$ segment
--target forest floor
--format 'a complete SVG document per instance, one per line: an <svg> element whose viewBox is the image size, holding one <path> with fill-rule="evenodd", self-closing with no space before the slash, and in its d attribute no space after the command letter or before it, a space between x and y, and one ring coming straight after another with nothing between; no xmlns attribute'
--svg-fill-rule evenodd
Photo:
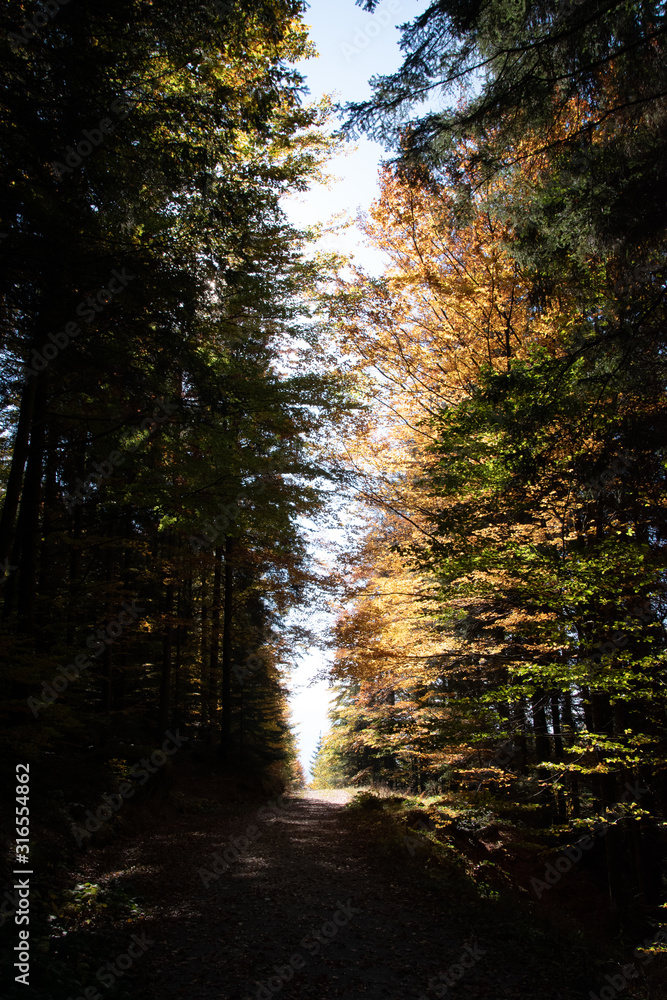
<svg viewBox="0 0 667 1000"><path fill-rule="evenodd" d="M587 953L582 941L557 924L540 928L520 901L475 894L450 875L431 871L402 844L379 839L345 805L350 793L309 791L239 807L231 818L203 810L175 815L140 837L119 838L86 854L85 877L101 883L112 878L140 900L141 918L118 929L107 946L121 955L135 941L131 967L115 981L108 997L119 988L145 1000L261 1000L276 996L281 1000L430 1000L445 996L471 1000L588 1000L592 997L665 998L643 975L628 980L617 965L604 965Z"/></svg>

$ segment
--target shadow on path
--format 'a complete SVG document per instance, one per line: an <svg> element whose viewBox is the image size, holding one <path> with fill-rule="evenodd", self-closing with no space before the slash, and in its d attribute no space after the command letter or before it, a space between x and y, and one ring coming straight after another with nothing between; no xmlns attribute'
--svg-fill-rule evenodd
<svg viewBox="0 0 667 1000"><path fill-rule="evenodd" d="M142 896L148 917L143 926L153 943L135 969L134 994L152 1000L267 1000L272 996L284 1000L432 1000L443 996L474 1000L584 1000L588 993L566 989L567 955L562 956L563 986L544 969L536 968L529 941L518 941L510 926L503 928L491 902L459 905L455 890L428 880L408 859L378 857L376 844L361 839L348 822L341 804L310 795L280 800L282 806L256 808L231 824L213 816L187 816L125 850L129 879ZM485 906L484 919L476 919Z"/></svg>

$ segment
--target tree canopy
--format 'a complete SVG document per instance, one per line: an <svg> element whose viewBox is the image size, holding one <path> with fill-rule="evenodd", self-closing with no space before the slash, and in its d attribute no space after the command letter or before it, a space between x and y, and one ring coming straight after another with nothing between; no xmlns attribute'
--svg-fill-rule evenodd
<svg viewBox="0 0 667 1000"><path fill-rule="evenodd" d="M372 406L364 427L348 440L358 492L368 510L368 524L348 569L349 599L336 627L338 704L320 758L328 780L366 778L412 789L501 788L528 780L558 821L612 808L633 776L647 782L653 798L640 825L622 824L614 833L614 858L642 856L633 876L609 869L609 893L624 908L634 891L648 899L654 830L664 807L666 604L664 254L665 5L645 3L499 3L434 3L402 28L403 63L394 74L372 78L373 96L347 108L347 128L382 141L389 151L378 199L363 223L367 237L389 257L381 278L359 272L341 283L331 303L345 365Z"/></svg>

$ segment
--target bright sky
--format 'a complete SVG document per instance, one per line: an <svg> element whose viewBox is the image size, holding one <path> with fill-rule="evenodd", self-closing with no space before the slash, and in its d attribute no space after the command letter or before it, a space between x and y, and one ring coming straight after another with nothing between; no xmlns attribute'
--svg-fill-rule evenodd
<svg viewBox="0 0 667 1000"><path fill-rule="evenodd" d="M381 0L374 14L370 14L355 5L354 0L312 0L305 19L310 26L310 36L320 56L303 62L299 65L314 100L327 95L340 102L362 100L372 95L368 80L372 75L388 73L398 68L401 62L398 25L412 19L427 4L413 0ZM378 192L377 181L378 165L385 152L381 146L361 137L354 143L350 142L346 151L329 162L328 172L339 179L329 187L315 186L308 194L292 196L285 204L295 225L318 221L324 222L341 212L353 221L359 209L367 209ZM382 271L382 259L379 252L363 245L360 232L354 227L341 237L328 240L324 245L354 254L355 261L376 274Z"/></svg>
<svg viewBox="0 0 667 1000"><path fill-rule="evenodd" d="M305 61L299 67L306 78L313 100L329 93L336 101L361 100L371 95L368 79L375 74L390 73L401 64L401 53L397 43L400 35L395 26L414 18L427 4L421 0L382 0L372 15L355 6L354 0L312 0L305 19L311 27L311 37L319 53L319 58ZM359 209L367 209L378 193L377 180L378 164L385 154L381 146L361 138L347 154L331 160L329 172L341 178L329 188L319 186L284 203L285 207L296 226L328 221L335 213L344 212L353 219ZM301 762L308 778L310 764L319 736L329 730L328 713L330 694L326 682L311 683L326 661L325 654L316 651L304 656L292 674L290 705L299 742ZM325 246L354 254L356 262L375 274L382 270L382 260L379 252L363 246L361 234L353 228L340 236L325 242ZM330 623L318 615L317 626L326 629Z"/></svg>

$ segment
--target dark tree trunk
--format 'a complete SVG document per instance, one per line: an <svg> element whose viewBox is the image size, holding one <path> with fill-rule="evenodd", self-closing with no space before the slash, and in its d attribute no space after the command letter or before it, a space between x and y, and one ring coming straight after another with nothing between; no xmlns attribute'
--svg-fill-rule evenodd
<svg viewBox="0 0 667 1000"><path fill-rule="evenodd" d="M206 572L202 571L200 597L201 607L201 628L200 651L201 672L200 689L200 721L202 730L206 735L210 735L211 715L210 705L211 701L211 693L209 687L209 676L210 668L209 657L208 632L207 585Z"/></svg>
<svg viewBox="0 0 667 1000"><path fill-rule="evenodd" d="M174 582L169 582L166 586L165 592L162 665L158 713L158 726L157 737L161 739L169 727L171 683L173 634Z"/></svg>
<svg viewBox="0 0 667 1000"><path fill-rule="evenodd" d="M52 423L48 427L45 454L44 492L42 524L42 533L43 539L39 556L39 574L38 591L41 597L54 599L58 591L58 578L53 571L57 555L57 548L52 543L52 537L56 528L57 510L57 496L56 473L58 454L58 438L56 430ZM38 620L38 632L44 623L41 613Z"/></svg>
<svg viewBox="0 0 667 1000"><path fill-rule="evenodd" d="M519 748L520 756L520 769L521 773L526 774L528 767L528 748L526 714L526 704L524 698L519 698L513 708L512 718L515 735L514 739Z"/></svg>
<svg viewBox="0 0 667 1000"><path fill-rule="evenodd" d="M234 588L232 556L234 545L234 539L228 535L225 545L224 604L223 630L222 641L222 711L221 734L221 756L224 761L228 761L230 754L231 720L231 687L233 602Z"/></svg>
<svg viewBox="0 0 667 1000"><path fill-rule="evenodd" d="M26 380L23 388L16 434L2 512L0 519L0 565L4 566L9 559L12 552L12 545L15 531L16 519L22 489L24 472L27 460L35 407L37 384L41 376L34 376Z"/></svg>
<svg viewBox="0 0 667 1000"><path fill-rule="evenodd" d="M560 697L557 692L553 692L551 696L550 706L551 710L554 740L554 756L556 760L562 760L564 755L561 722L560 701Z"/></svg>
<svg viewBox="0 0 667 1000"><path fill-rule="evenodd" d="M574 718L572 708L572 697L570 691L565 691L563 698L563 711L562 716L564 728L567 732L569 740L573 739L575 730ZM572 815L575 817L580 817L579 779L576 772L572 771L569 776L570 796L570 806Z"/></svg>
<svg viewBox="0 0 667 1000"><path fill-rule="evenodd" d="M549 737L547 723L545 707L545 695L544 691L540 689L533 695L532 700L533 730L535 738L535 744L536 760L538 764L551 758L551 742Z"/></svg>
<svg viewBox="0 0 667 1000"><path fill-rule="evenodd" d="M216 715L219 701L218 683L219 673L220 627L220 619L222 588L222 564L223 552L221 546L217 546L215 550L213 589L211 611L211 631L209 683L211 719L210 740L212 745L214 737Z"/></svg>
<svg viewBox="0 0 667 1000"><path fill-rule="evenodd" d="M46 436L46 413L47 393L45 380L41 377L34 380L38 382L35 394L34 412L19 515L20 553L18 576L18 614L21 627L26 631L33 631L36 594L38 581L38 568L40 541L41 498L44 448Z"/></svg>
<svg viewBox="0 0 667 1000"><path fill-rule="evenodd" d="M113 694L114 678L115 642L109 642L105 647L103 662L104 675L102 681L102 706L107 718L107 726L111 725L111 717L114 706ZM107 547L104 554L107 603L107 622L111 623L115 616L115 610L113 598L115 573L113 541L116 527L112 524L110 531L112 544Z"/></svg>
<svg viewBox="0 0 667 1000"><path fill-rule="evenodd" d="M69 532L70 544L69 573L69 590L66 626L67 630L66 641L70 647L73 643L79 617L78 612L79 583L81 575L81 553L80 542L82 535L84 523L84 512L82 503L76 503L71 509L69 516L71 520L71 527ZM68 450L71 460L70 491L74 492L74 484L77 478L83 478L85 466L86 450L86 438L77 436L70 439Z"/></svg>

